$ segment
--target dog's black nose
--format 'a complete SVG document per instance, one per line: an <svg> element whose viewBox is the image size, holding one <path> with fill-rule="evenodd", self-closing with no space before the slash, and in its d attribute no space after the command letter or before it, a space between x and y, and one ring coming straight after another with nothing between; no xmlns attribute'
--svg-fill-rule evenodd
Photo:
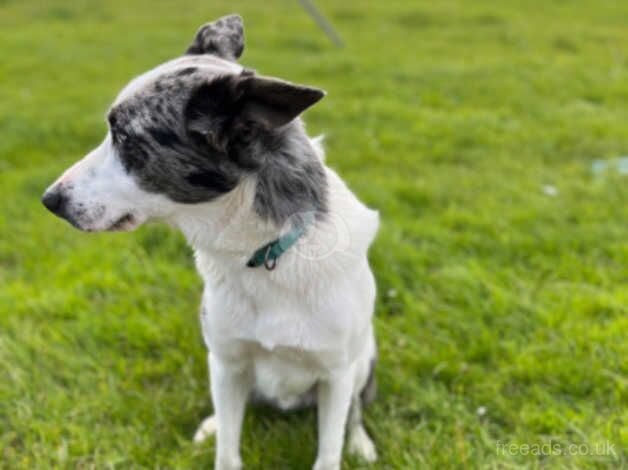
<svg viewBox="0 0 628 470"><path fill-rule="evenodd" d="M50 190L45 192L42 198L42 202L45 207L52 212L58 216L62 212L65 201L65 199L61 192L56 190Z"/></svg>

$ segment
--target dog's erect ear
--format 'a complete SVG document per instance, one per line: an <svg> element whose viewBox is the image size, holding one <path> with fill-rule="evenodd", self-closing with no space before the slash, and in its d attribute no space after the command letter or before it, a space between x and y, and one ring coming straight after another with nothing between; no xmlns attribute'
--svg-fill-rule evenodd
<svg viewBox="0 0 628 470"><path fill-rule="evenodd" d="M262 124L269 128L273 128L285 125L294 119L325 96L325 92L319 89L296 84L277 79L252 75L241 75L238 86L241 91L242 113L243 117Z"/></svg>
<svg viewBox="0 0 628 470"><path fill-rule="evenodd" d="M198 88L192 95L186 107L185 113L188 130L209 137L216 132L216 123L251 121L269 129L283 126L293 120L308 108L320 100L326 94L323 90L295 84L273 78L257 76L248 71L238 75L229 75L220 77Z"/></svg>
<svg viewBox="0 0 628 470"><path fill-rule="evenodd" d="M200 27L192 43L185 53L189 54L212 54L227 60L236 61L242 54L244 47L243 21L239 15L229 15L220 18L214 22L208 23Z"/></svg>

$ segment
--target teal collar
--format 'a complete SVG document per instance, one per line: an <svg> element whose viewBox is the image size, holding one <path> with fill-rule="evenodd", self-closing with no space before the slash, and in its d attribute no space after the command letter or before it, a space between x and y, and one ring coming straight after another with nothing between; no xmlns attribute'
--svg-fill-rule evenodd
<svg viewBox="0 0 628 470"><path fill-rule="evenodd" d="M281 255L296 243L305 232L304 226L298 225L281 237L263 246L256 251L247 263L248 268L258 267L262 265L269 271L273 270L276 266L277 260Z"/></svg>

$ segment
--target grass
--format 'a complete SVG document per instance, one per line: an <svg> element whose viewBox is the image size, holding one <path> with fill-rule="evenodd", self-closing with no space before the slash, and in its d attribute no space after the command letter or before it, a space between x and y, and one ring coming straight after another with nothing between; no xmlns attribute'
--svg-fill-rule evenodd
<svg viewBox="0 0 628 470"><path fill-rule="evenodd" d="M182 236L162 226L149 226L131 234L83 235L43 211L38 198L51 180L103 138L106 107L127 79L183 51L200 23L235 10L245 17L248 41L243 61L261 72L324 87L330 94L306 116L312 133L327 132L328 159L366 203L381 210L383 226L370 255L379 285L376 325L380 343L379 398L365 414L381 456L374 469L494 468L571 469L628 467L628 241L628 177L611 170L594 177L591 162L628 153L628 3L613 1L455 1L317 2L349 44L335 50L295 1L22 1L2 0L0 8L0 467L8 469L191 469L212 467L213 441L199 448L190 443L196 424L210 412L205 355L197 320L201 284ZM256 408L246 415L242 455L249 469L306 469L313 463L315 449L315 413L284 415ZM564 453L537 451L532 446L545 444ZM344 468L366 468L348 456ZM554 197L542 189L549 184L559 191Z"/></svg>

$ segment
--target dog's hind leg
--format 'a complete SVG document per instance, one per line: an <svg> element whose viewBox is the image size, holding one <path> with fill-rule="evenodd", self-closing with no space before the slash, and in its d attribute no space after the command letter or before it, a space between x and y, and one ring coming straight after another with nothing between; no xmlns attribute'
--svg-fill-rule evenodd
<svg viewBox="0 0 628 470"><path fill-rule="evenodd" d="M347 448L348 452L361 458L367 462L375 462L377 459L377 454L375 446L373 442L365 430L362 419L362 399L358 396L352 399L347 425L348 429L348 439Z"/></svg>
<svg viewBox="0 0 628 470"><path fill-rule="evenodd" d="M374 400L377 387L375 375L375 367L377 360L377 353L375 352L369 363L368 375L364 384L358 395L354 396L351 403L347 424L348 432L348 452L357 456L368 462L374 462L377 458L376 447L364 428L362 417L362 408Z"/></svg>
<svg viewBox="0 0 628 470"><path fill-rule="evenodd" d="M203 442L210 437L216 433L217 425L217 421L215 415L211 415L203 420L197 429L193 438L194 443L199 443Z"/></svg>

